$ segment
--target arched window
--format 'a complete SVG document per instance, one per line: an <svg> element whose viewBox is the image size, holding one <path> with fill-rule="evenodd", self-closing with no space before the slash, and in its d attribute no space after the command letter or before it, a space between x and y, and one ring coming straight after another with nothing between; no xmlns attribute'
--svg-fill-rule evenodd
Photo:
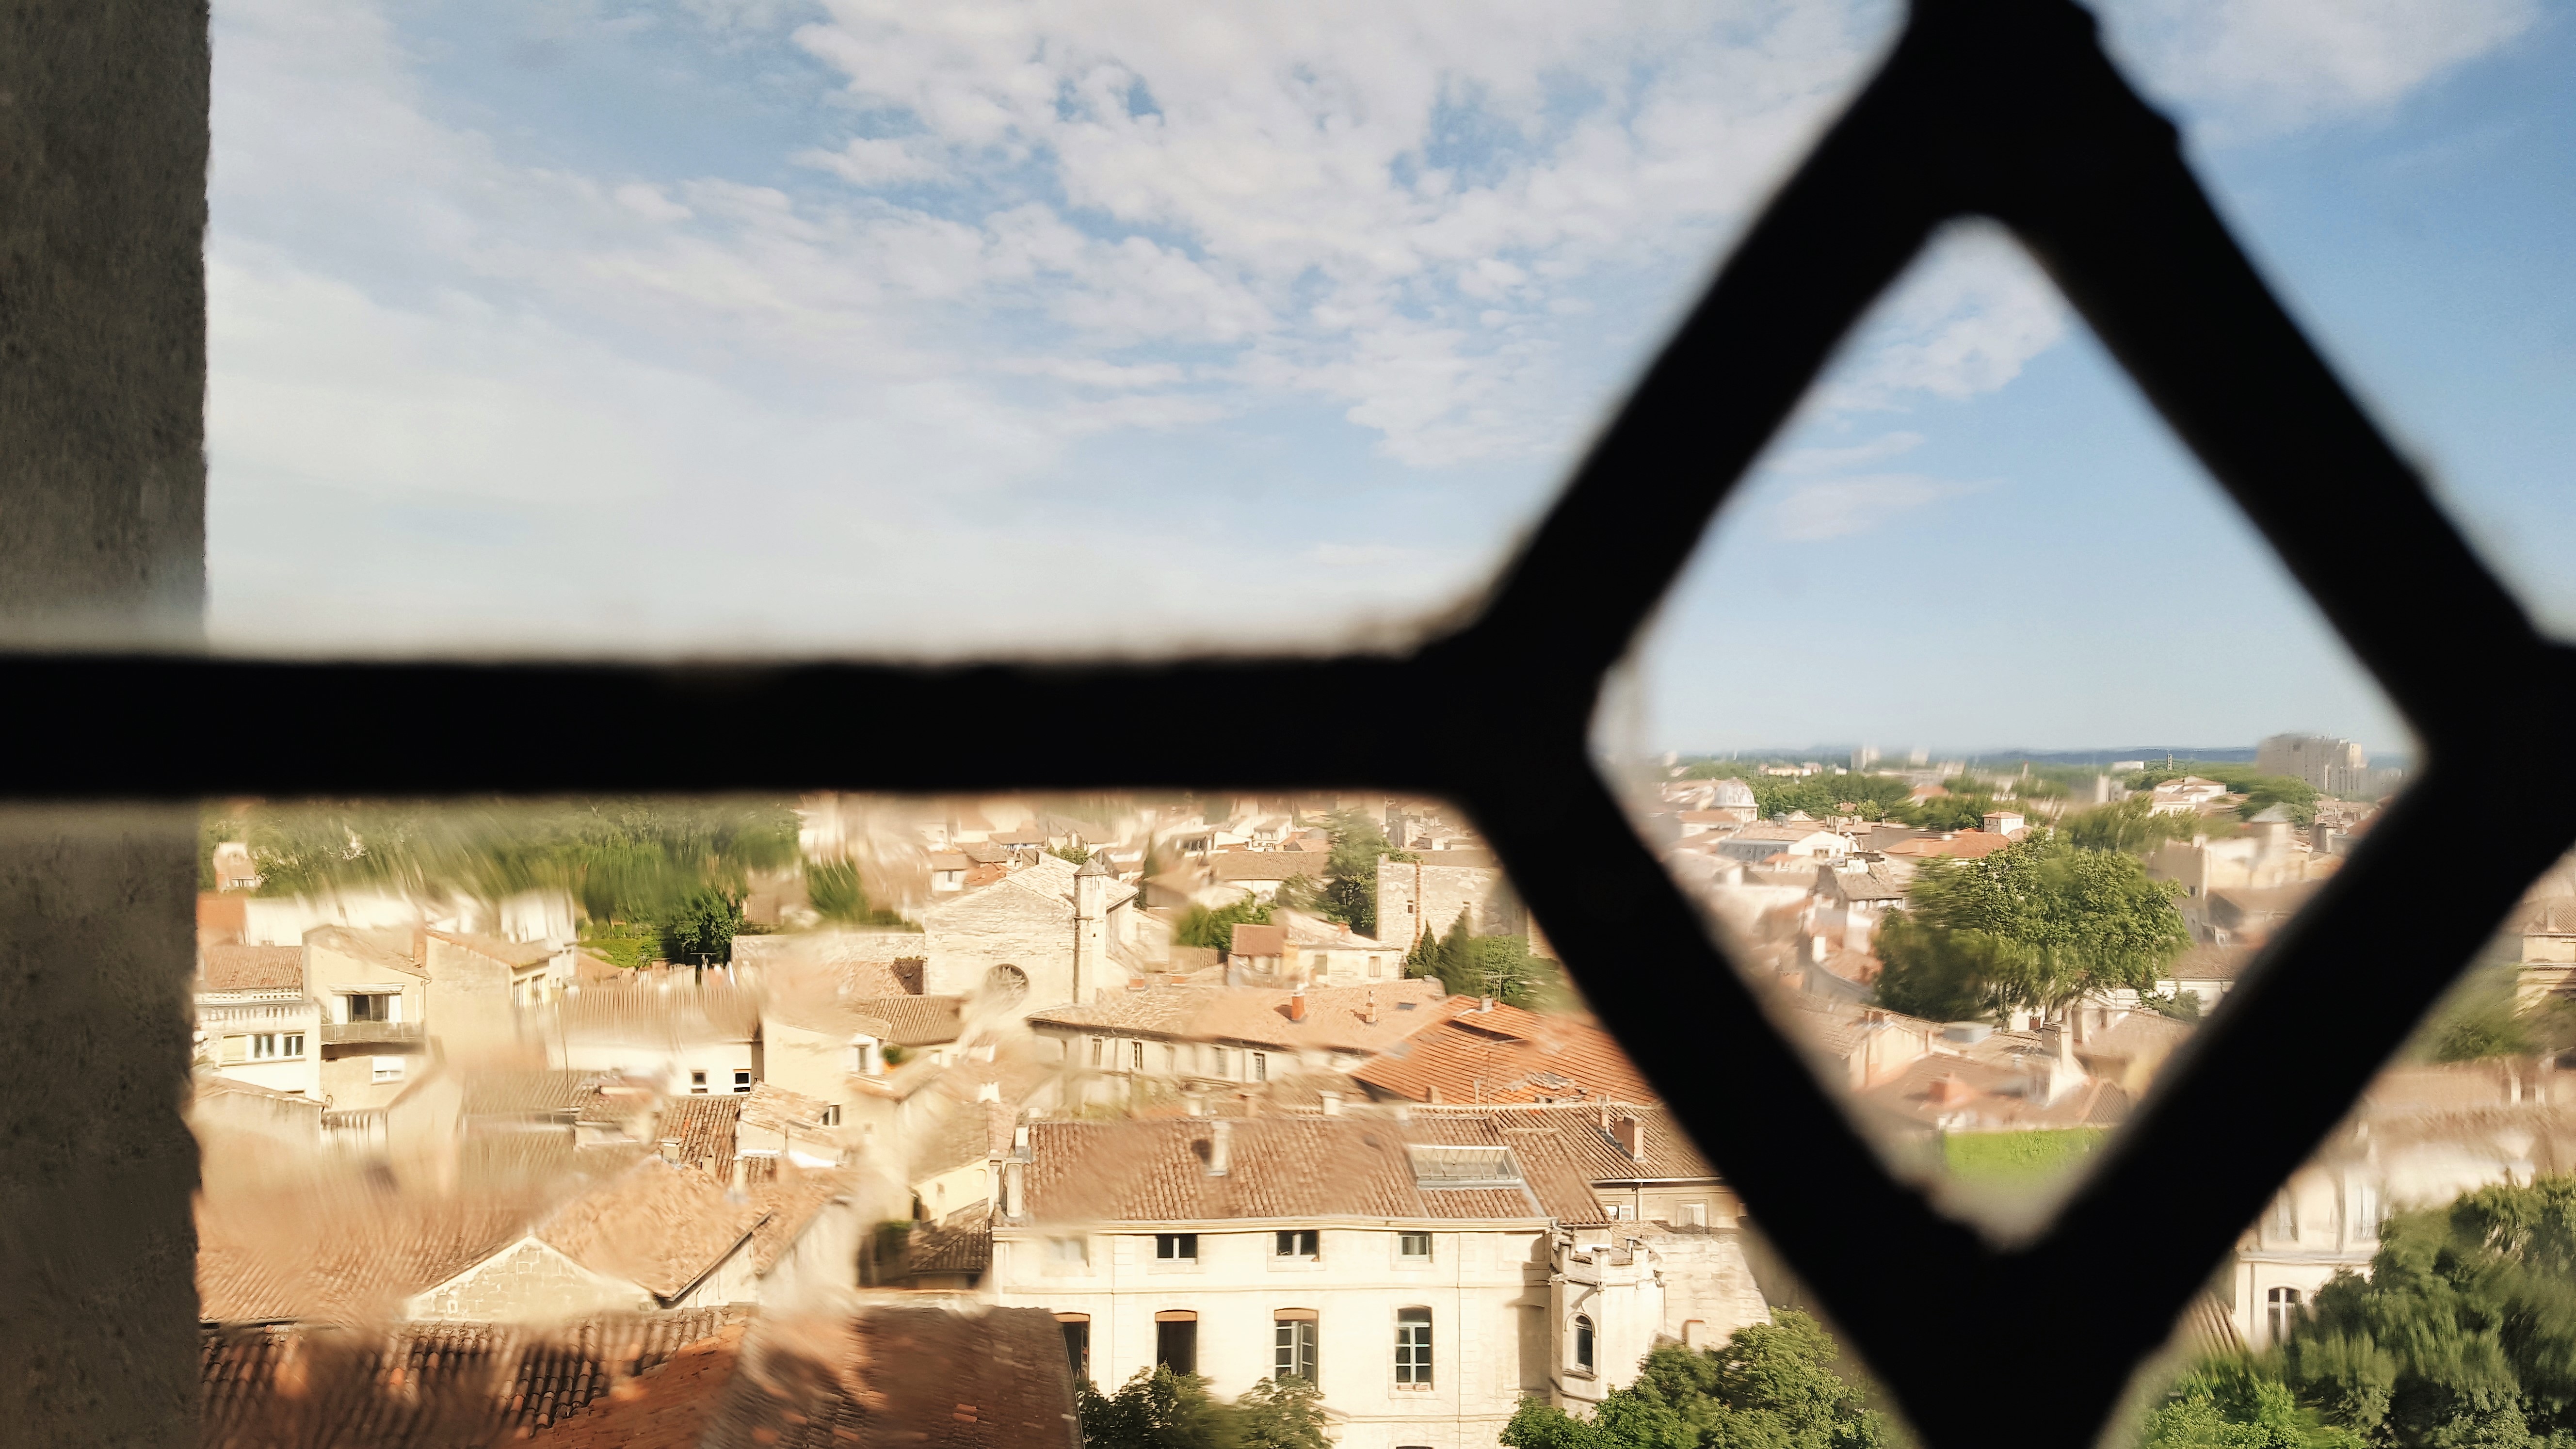
<svg viewBox="0 0 2576 1449"><path fill-rule="evenodd" d="M1027 993L1029 982L1027 975L1017 966L1005 963L992 967L987 973L984 984L986 994L1007 1001L1015 1001Z"/></svg>
<svg viewBox="0 0 2576 1449"><path fill-rule="evenodd" d="M1574 1368L1587 1374L1595 1370L1595 1329L1593 1321L1587 1316L1579 1315L1574 1319Z"/></svg>
<svg viewBox="0 0 2576 1449"><path fill-rule="evenodd" d="M2285 1341L2298 1320L2301 1304L2301 1291L2295 1288L2276 1287L2269 1290L2268 1299L2267 1323L2271 1343L2277 1344Z"/></svg>

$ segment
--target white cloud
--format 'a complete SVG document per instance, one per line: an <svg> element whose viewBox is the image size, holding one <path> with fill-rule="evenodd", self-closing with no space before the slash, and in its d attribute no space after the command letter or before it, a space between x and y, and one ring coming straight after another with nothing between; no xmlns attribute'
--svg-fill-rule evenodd
<svg viewBox="0 0 2576 1449"><path fill-rule="evenodd" d="M2065 334L2069 311L2048 278L2000 226L1971 222L1946 229L1877 307L1864 325L1849 365L1836 371L1827 400L1829 406L1853 409L1892 408L1919 394L1954 400L1994 391L2014 380L2027 362L2055 345Z"/></svg>
<svg viewBox="0 0 2576 1449"><path fill-rule="evenodd" d="M1910 474L1884 474L1855 476L1799 482L1788 487L1768 512L1773 531L1781 539L1804 542L1821 541L1864 533L1890 520L1892 516L1992 487L1986 483L1964 483Z"/></svg>
<svg viewBox="0 0 2576 1449"><path fill-rule="evenodd" d="M1791 475L1827 473L1883 461L1912 450L1925 442L1925 436L1919 432L1900 431L1889 433L1865 443L1841 447L1802 447L1793 449L1764 465L1772 472Z"/></svg>
<svg viewBox="0 0 2576 1449"><path fill-rule="evenodd" d="M871 187L906 181L926 180L942 176L947 168L939 158L927 155L906 139L853 138L836 150L808 149L795 157L800 163L830 171L856 186Z"/></svg>
<svg viewBox="0 0 2576 1449"><path fill-rule="evenodd" d="M2542 18L2539 0L2115 0L2106 6L2107 37L2154 91L2184 101L2204 137L2221 142L2292 130L2378 109L2521 36Z"/></svg>

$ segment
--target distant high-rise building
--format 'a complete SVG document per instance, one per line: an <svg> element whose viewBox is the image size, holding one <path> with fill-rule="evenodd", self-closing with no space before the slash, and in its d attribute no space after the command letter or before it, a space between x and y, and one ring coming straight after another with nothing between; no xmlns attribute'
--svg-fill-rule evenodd
<svg viewBox="0 0 2576 1449"><path fill-rule="evenodd" d="M1909 763L1913 766L1918 768L1926 765L1929 759L1928 747L1916 746L1909 752Z"/></svg>
<svg viewBox="0 0 2576 1449"><path fill-rule="evenodd" d="M1863 745L1852 750L1850 761L1850 769L1856 773L1872 768L1880 758L1880 752L1875 746Z"/></svg>
<svg viewBox="0 0 2576 1449"><path fill-rule="evenodd" d="M2363 746L2348 740L2312 735L2280 734L2258 742L2255 764L2259 773L2297 778L2328 794L2376 796L2392 790L2403 780L2402 769L2372 769Z"/></svg>

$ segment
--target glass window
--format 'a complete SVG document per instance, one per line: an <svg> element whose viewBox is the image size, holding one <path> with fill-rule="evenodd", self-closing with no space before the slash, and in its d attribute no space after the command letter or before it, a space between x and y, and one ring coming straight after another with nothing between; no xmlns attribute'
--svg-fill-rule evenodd
<svg viewBox="0 0 2576 1449"><path fill-rule="evenodd" d="M1317 1321L1312 1317L1282 1318L1274 1320L1274 1377L1280 1379L1297 1378L1312 1383L1317 1382Z"/></svg>
<svg viewBox="0 0 2576 1449"><path fill-rule="evenodd" d="M1086 1267L1088 1263L1087 1240L1079 1237L1064 1237L1049 1239L1049 1257L1052 1262L1061 1267Z"/></svg>
<svg viewBox="0 0 2576 1449"><path fill-rule="evenodd" d="M1198 1256L1198 1235L1194 1233L1168 1233L1156 1235L1156 1259L1167 1261L1195 1261Z"/></svg>
<svg viewBox="0 0 2576 1449"><path fill-rule="evenodd" d="M269 1059L278 1056L278 1042L277 1035L272 1033L253 1034L251 1053L252 1059Z"/></svg>
<svg viewBox="0 0 2576 1449"><path fill-rule="evenodd" d="M2376 1241L2382 1214L2376 1185L2365 1181L2355 1181L2347 1184L2346 1195L2347 1223L2350 1236L2357 1241Z"/></svg>
<svg viewBox="0 0 2576 1449"><path fill-rule="evenodd" d="M1275 1256L1312 1258L1319 1255L1319 1230L1282 1230L1275 1234Z"/></svg>
<svg viewBox="0 0 2576 1449"><path fill-rule="evenodd" d="M706 1094L708 1090L708 1074L702 1070L690 1072L690 1089L692 1094Z"/></svg>
<svg viewBox="0 0 2576 1449"><path fill-rule="evenodd" d="M1140 1072L1145 1069L1145 1043L1140 1040L1131 1042L1130 1065L1132 1070Z"/></svg>
<svg viewBox="0 0 2576 1449"><path fill-rule="evenodd" d="M372 1080L379 1083L402 1080L405 1074L404 1058L397 1056L376 1056L371 1061Z"/></svg>
<svg viewBox="0 0 2576 1449"><path fill-rule="evenodd" d="M1094 1037L1090 1043L1090 1060L1093 1067L1101 1067L1104 1063L1105 1039Z"/></svg>
<svg viewBox="0 0 2576 1449"><path fill-rule="evenodd" d="M1396 1375L1399 1386L1430 1386L1433 1380L1431 1311L1426 1307L1398 1309L1397 1317Z"/></svg>
<svg viewBox="0 0 2576 1449"><path fill-rule="evenodd" d="M1594 1371L1595 1347L1595 1330L1593 1322L1588 1316L1578 1315L1574 1321L1574 1365L1577 1370L1588 1373Z"/></svg>
<svg viewBox="0 0 2576 1449"><path fill-rule="evenodd" d="M2274 1237L2280 1239L2295 1239L2298 1235L2298 1223L2295 1198L2289 1193L2285 1191L2276 1197L2273 1203L2270 1226Z"/></svg>
<svg viewBox="0 0 2576 1449"><path fill-rule="evenodd" d="M1251 1054L1251 1080L1258 1082L1267 1082L1267 1053L1255 1052Z"/></svg>
<svg viewBox="0 0 2576 1449"><path fill-rule="evenodd" d="M748 1069L734 1071L732 1091L737 1094L747 1094L752 1088L752 1074Z"/></svg>
<svg viewBox="0 0 2576 1449"><path fill-rule="evenodd" d="M2301 1293L2297 1288L2275 1287L2268 1292L2267 1323L2271 1344L2284 1342L2299 1318Z"/></svg>
<svg viewBox="0 0 2576 1449"><path fill-rule="evenodd" d="M282 1054L287 1057L302 1057L305 1052L305 1038L303 1033L293 1033L282 1036Z"/></svg>
<svg viewBox="0 0 2576 1449"><path fill-rule="evenodd" d="M1087 1318L1065 1317L1059 1320L1071 1373L1077 1383L1087 1382L1089 1378L1089 1322Z"/></svg>
<svg viewBox="0 0 2576 1449"><path fill-rule="evenodd" d="M1156 1325L1156 1363L1180 1374L1195 1373L1196 1324L1194 1318L1159 1320Z"/></svg>
<svg viewBox="0 0 2576 1449"><path fill-rule="evenodd" d="M1425 1232L1407 1232L1399 1234L1399 1258L1427 1262L1432 1258L1432 1234Z"/></svg>
<svg viewBox="0 0 2576 1449"><path fill-rule="evenodd" d="M1229 1050L1222 1047L1211 1048L1212 1074L1221 1077L1227 1076L1229 1072Z"/></svg>
<svg viewBox="0 0 2576 1449"><path fill-rule="evenodd" d="M1175 1045L1166 1043L1163 1048L1162 1061L1162 1070L1166 1075L1176 1073L1178 1062L1178 1050Z"/></svg>

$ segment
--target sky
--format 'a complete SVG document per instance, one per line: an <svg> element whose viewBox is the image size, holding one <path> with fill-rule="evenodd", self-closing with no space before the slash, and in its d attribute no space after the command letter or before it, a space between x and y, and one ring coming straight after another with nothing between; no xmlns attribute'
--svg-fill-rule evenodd
<svg viewBox="0 0 2576 1449"><path fill-rule="evenodd" d="M210 628L219 648L285 652L960 655L1327 647L1402 639L1489 579L1765 194L1870 71L1898 16L1888 3L1313 0L1178 9L1059 0L924 6L869 0L516 1L217 0L210 285ZM2271 559L2003 233L1970 225L1943 236L1860 330L1722 518L1610 695L1602 737L1619 750L1869 742L1891 750L2233 743L2300 728L2403 753L2406 731ZM2559 477L2576 417L2576 120L2567 11L2530 0L2125 0L2102 11L2115 56L2184 126L2191 157L2261 267L2539 615L2576 633L2576 501Z"/></svg>

